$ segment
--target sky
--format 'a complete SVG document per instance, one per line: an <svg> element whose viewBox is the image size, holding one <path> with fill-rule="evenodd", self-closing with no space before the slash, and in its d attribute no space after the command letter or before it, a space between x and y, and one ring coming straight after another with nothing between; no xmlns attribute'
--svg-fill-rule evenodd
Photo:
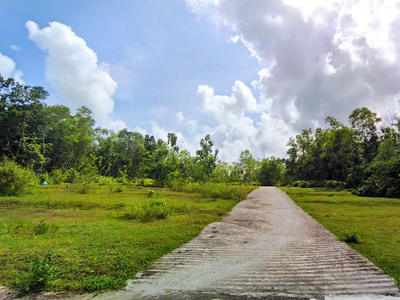
<svg viewBox="0 0 400 300"><path fill-rule="evenodd" d="M170 131L178 135L178 144L194 153L205 134L210 133L222 159L230 162L238 159L241 151L248 149L259 159L270 156L285 157L287 140L307 128L324 127L326 116L333 116L345 123L352 110L365 106L384 116L399 111L400 73L400 0L307 0L178 0L60 1L0 0L0 73L5 77L12 77L25 84L42 86L51 93L46 103L67 105L73 112L83 104L92 110L97 125L116 131L125 128L164 139Z"/></svg>

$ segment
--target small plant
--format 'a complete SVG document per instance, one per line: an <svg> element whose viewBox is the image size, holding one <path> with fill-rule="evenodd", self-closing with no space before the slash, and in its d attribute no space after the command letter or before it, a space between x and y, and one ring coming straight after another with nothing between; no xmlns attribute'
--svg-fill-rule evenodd
<svg viewBox="0 0 400 300"><path fill-rule="evenodd" d="M156 193L152 190L148 190L147 193L147 197L150 198Z"/></svg>
<svg viewBox="0 0 400 300"><path fill-rule="evenodd" d="M52 260L51 255L43 258L41 257L36 258L32 263L31 269L29 275L25 278L21 278L17 279L14 283L14 287L23 292L28 293L26 292L32 293L44 291L51 281L54 280L55 275L55 271Z"/></svg>
<svg viewBox="0 0 400 300"><path fill-rule="evenodd" d="M360 244L361 242L360 238L359 233L357 230L353 229L349 230L344 230L343 232L345 237L344 240L345 242L350 243Z"/></svg>
<svg viewBox="0 0 400 300"><path fill-rule="evenodd" d="M50 227L50 225L46 224L43 220L41 221L40 221L33 227L33 231L34 235L41 235L47 233Z"/></svg>

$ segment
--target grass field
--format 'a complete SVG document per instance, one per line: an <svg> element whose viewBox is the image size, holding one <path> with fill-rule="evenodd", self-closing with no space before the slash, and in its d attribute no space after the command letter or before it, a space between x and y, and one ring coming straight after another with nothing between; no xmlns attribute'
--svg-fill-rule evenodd
<svg viewBox="0 0 400 300"><path fill-rule="evenodd" d="M96 291L123 288L127 279L134 278L136 273L149 267L155 260L194 237L208 224L219 220L238 203L241 199L206 199L195 193L175 192L165 189L129 187L120 192L112 192L108 186L99 187L88 194L77 194L72 189L59 186L38 187L34 195L22 197L0 197L0 285L19 288L32 276L33 262L39 259L39 263L35 270L36 284L44 290L57 291ZM143 223L137 220L130 220L123 217L127 208L134 203L150 201L147 194L149 189L155 191L151 199L163 199L171 209L172 215L165 219ZM254 187L241 187L236 187L249 193ZM42 275L47 278L44 285L41 280ZM55 268L50 268L47 264L52 264ZM44 258L51 258L51 263Z"/></svg>
<svg viewBox="0 0 400 300"><path fill-rule="evenodd" d="M358 233L360 239L360 243L349 243L351 247L373 262L396 280L398 285L400 284L400 199L360 197L353 195L346 191L331 191L323 189L299 188L282 188L300 207L340 239L345 241L346 237L345 232L352 231Z"/></svg>

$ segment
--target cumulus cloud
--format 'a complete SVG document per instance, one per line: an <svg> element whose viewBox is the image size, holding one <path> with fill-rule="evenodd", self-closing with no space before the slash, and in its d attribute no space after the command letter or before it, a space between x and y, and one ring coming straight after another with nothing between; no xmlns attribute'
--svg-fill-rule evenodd
<svg viewBox="0 0 400 300"><path fill-rule="evenodd" d="M199 127L196 120L191 119L187 119L184 117L182 112L179 112L176 114L176 118L178 122L178 126L180 127L184 127L185 129L186 130L191 133L195 133Z"/></svg>
<svg viewBox="0 0 400 300"><path fill-rule="evenodd" d="M13 78L17 81L23 84L23 79L22 81L21 77L24 73L22 71L17 69L14 60L9 57L5 55L3 55L0 51L0 74L5 78Z"/></svg>
<svg viewBox="0 0 400 300"><path fill-rule="evenodd" d="M203 109L214 117L220 124L215 128L215 134L223 145L247 146L256 149L256 153L274 153L279 154L285 151L285 143L282 138L294 134L304 128L324 125L324 119L330 115L345 121L352 110L358 107L366 106L382 114L397 107L397 100L400 90L400 4L398 0L379 1L317 0L306 1L288 0L260 0L256 1L240 0L186 0L188 7L196 14L206 16L219 26L224 26L232 37L228 42L240 42L260 64L259 79L252 84L259 92L258 103L254 109L254 101L246 91L239 97L237 91L246 89L236 81L231 96L216 96L210 86L199 86L198 92L202 98ZM245 113L252 109L259 114L260 122L255 123ZM232 122L236 118L238 127Z"/></svg>
<svg viewBox="0 0 400 300"><path fill-rule="evenodd" d="M16 50L16 51L20 50L19 46L15 45L10 45L10 47L12 50Z"/></svg>
<svg viewBox="0 0 400 300"><path fill-rule="evenodd" d="M233 86L231 95L216 95L212 87L204 85L199 85L197 93L204 113L211 115L216 122L220 123L215 127L210 127L206 129L211 133L217 147L220 148L221 157L225 160L230 161L234 161L238 159L242 151L249 149L255 157L260 158L272 155L276 155L283 156L286 143L289 137L294 133L289 126L282 121L273 117L269 114L262 112L268 104L260 99L258 102L253 95L249 87L240 81L236 81ZM261 112L260 122L255 122L249 114Z"/></svg>
<svg viewBox="0 0 400 300"><path fill-rule="evenodd" d="M46 62L46 79L58 92L71 108L75 109L83 105L91 109L98 124L102 126L120 129L126 126L123 121L113 121L112 116L114 105L113 97L117 88L117 84L110 75L107 64L98 62L97 54L86 44L85 40L75 34L72 29L68 26L58 22L50 22L48 26L41 29L34 21L28 21L26 25L29 35L29 39L33 41L38 47L47 53Z"/></svg>

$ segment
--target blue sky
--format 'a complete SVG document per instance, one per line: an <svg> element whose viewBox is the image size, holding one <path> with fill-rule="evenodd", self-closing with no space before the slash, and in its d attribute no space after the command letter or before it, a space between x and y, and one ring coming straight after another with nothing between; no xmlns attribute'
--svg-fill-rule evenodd
<svg viewBox="0 0 400 300"><path fill-rule="evenodd" d="M110 64L110 73L119 86L114 97L115 102L114 117L124 120L130 128L140 127L150 131L148 121L154 121L163 126L171 127L171 121L179 110L188 118L197 119L207 118L197 109L200 105L197 99L196 92L198 84L212 85L219 93L229 93L238 73L243 81L248 83L257 78L258 64L256 60L251 58L246 48L240 45L228 43L229 35L223 28L218 28L188 10L184 1L151 0L105 1L52 1L2 1L3 8L0 12L0 26L7 29L0 32L0 51L14 60L18 68L24 72L23 79L27 84L44 86L52 95L51 101L57 100L62 104L63 100L45 79L45 54L29 39L25 23L29 20L36 22L40 28L45 27L52 21L57 21L70 26L76 35L84 39L89 47L97 53L99 61ZM16 45L21 49L17 51L10 49L10 45Z"/></svg>
<svg viewBox="0 0 400 300"><path fill-rule="evenodd" d="M400 39L396 34L400 29L400 11L399 0L380 1L314 0L128 0L108 1L0 0L0 73L20 80L29 85L40 85L50 92L49 104L61 104L69 106L73 110L84 104L91 109L98 124L116 130L126 127L166 139L167 132L177 132L180 147L194 151L205 134L210 133L224 161L237 160L241 151L248 149L259 159L269 156L285 156L287 141L303 129L325 126L324 119L332 115L344 123L353 109L366 106L384 116L389 112L399 113L398 97L400 90Z"/></svg>

